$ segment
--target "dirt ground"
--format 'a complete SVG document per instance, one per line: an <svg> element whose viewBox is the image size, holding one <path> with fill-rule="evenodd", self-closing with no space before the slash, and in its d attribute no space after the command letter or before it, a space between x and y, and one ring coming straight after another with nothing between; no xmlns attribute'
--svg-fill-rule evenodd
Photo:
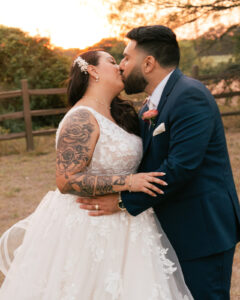
<svg viewBox="0 0 240 300"><path fill-rule="evenodd" d="M55 163L54 136L50 137L40 137L35 141L36 147L35 151L28 153L21 149L19 151L19 147L16 143L13 150L5 149L9 154L9 151L16 154L6 155L0 156L0 235L14 223L30 214L36 207L47 191L55 189ZM227 132L227 139L234 176L238 191L240 197L240 132ZM240 300L240 244L238 244L235 254L233 269L231 292L231 300ZM7 146L0 142L0 153L4 153L3 148ZM0 285L4 277L0 275Z"/></svg>

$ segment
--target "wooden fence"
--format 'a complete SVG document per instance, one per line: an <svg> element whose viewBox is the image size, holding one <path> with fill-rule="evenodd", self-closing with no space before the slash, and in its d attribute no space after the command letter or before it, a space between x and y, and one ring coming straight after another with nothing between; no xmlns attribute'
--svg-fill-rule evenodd
<svg viewBox="0 0 240 300"><path fill-rule="evenodd" d="M192 69L192 77L204 82L205 83L206 81L206 83L212 80L215 82L218 82L222 80L232 79L237 78L239 81L239 75L237 72L233 73L227 73L229 74L224 73L216 75L199 75L199 67L196 65L194 65ZM216 94L213 94L214 98L216 99L223 98L230 98L236 96L240 96L240 91L233 91L229 92ZM223 117L228 116L240 115L240 111L236 111L232 112L227 112L221 113L222 118Z"/></svg>
<svg viewBox="0 0 240 300"><path fill-rule="evenodd" d="M55 95L66 94L66 88L37 89L28 89L28 80L24 79L21 82L22 90L8 91L4 92L0 92L0 101L7 98L22 97L23 101L23 111L4 114L0 116L0 122L5 120L14 119L24 119L25 127L25 132L0 135L0 141L7 140L15 139L25 137L26 139L26 145L27 151L34 150L33 136L46 135L51 134L56 132L56 128L49 129L45 130L32 131L32 116L42 116L62 114L67 112L67 108L46 109L36 110L30 110L30 96L35 95ZM215 98L225 98L240 95L240 91L236 91L238 92L233 92L217 94L214 95ZM214 79L217 78L212 76L208 76L202 77L198 76L197 68L193 68L193 77L197 78L204 81L207 80ZM222 113L222 116L227 116L240 115L240 111L236 111L234 112L228 112Z"/></svg>
<svg viewBox="0 0 240 300"><path fill-rule="evenodd" d="M28 81L24 79L21 82L22 89L13 91L0 92L0 101L2 99L18 97L22 97L23 101L23 111L11 113L0 115L0 122L5 120L14 119L24 119L25 127L25 132L0 135L0 141L4 140L8 140L20 138L25 137L26 139L26 146L28 151L34 150L33 136L46 135L51 134L56 132L56 128L49 129L45 130L41 130L33 131L32 128L32 116L40 116L55 115L59 114L66 113L68 109L66 108L47 109L35 110L30 110L30 96L35 95L41 95L66 94L66 88L39 89L32 90L28 88Z"/></svg>

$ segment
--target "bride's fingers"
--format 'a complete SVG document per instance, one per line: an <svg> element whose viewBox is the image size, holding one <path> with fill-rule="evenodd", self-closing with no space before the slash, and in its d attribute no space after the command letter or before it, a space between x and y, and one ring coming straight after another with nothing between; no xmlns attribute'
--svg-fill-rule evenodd
<svg viewBox="0 0 240 300"><path fill-rule="evenodd" d="M153 191L158 193L159 194L164 194L164 192L160 189L154 185L149 183L148 183L146 187L147 188Z"/></svg>
<svg viewBox="0 0 240 300"><path fill-rule="evenodd" d="M147 173L148 175L153 177L162 176L166 175L166 173L162 172L151 172Z"/></svg>
<svg viewBox="0 0 240 300"><path fill-rule="evenodd" d="M168 185L167 182L164 181L158 178L154 177L148 177L148 181L151 182L157 183L161 185L166 186Z"/></svg>
<svg viewBox="0 0 240 300"><path fill-rule="evenodd" d="M150 195L151 196L155 197L158 196L154 193L152 192L154 191L149 190L149 189L145 187L142 189L142 193L143 192Z"/></svg>

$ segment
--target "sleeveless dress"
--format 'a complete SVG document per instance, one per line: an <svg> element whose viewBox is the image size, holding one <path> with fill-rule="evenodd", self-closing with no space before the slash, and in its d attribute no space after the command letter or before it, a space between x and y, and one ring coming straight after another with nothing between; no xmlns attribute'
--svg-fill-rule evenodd
<svg viewBox="0 0 240 300"><path fill-rule="evenodd" d="M97 217L89 217L87 211L81 210L76 202L76 196L63 194L57 189L47 193L35 211L27 218L19 222L5 232L0 241L0 268L6 277L0 289L0 300L136 300L184 300L193 299L185 284L176 256L173 263L168 257L168 250L162 244L163 231L157 222L152 209L147 210L135 218L126 212L120 212L112 215ZM140 138L127 132L113 122L89 107L79 106L70 110L60 123L56 136L56 141L66 117L80 109L87 109L93 114L99 124L100 134L91 162L85 171L86 173L100 175L127 174L136 172L142 156L142 142Z"/></svg>

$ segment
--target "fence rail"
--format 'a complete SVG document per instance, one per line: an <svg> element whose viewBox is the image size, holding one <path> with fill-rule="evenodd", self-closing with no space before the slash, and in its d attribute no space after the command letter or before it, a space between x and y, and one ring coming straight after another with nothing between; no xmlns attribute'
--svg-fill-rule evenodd
<svg viewBox="0 0 240 300"><path fill-rule="evenodd" d="M67 112L67 108L46 109L36 110L30 110L30 96L37 95L57 95L66 94L66 88L35 89L28 89L28 80L24 79L21 82L22 89L13 91L6 91L0 92L0 103L2 99L6 99L18 97L23 97L23 111L4 114L0 116L0 122L7 120L24 119L25 127L25 132L15 133L0 135L0 141L9 140L20 138L26 138L26 145L27 151L34 150L34 146L33 137L36 136L52 134L56 132L56 128L42 130L32 131L32 117L37 116L42 116L62 114ZM223 93L212 95L216 98L224 98L236 96L240 96L240 90L235 92ZM236 111L234 112L226 112L221 114L223 117L230 116L240 115L240 111ZM203 80L207 78L201 78L198 75L198 70L195 66L193 69L192 76L201 80ZM208 76L208 80L209 79L213 79L213 76Z"/></svg>
<svg viewBox="0 0 240 300"><path fill-rule="evenodd" d="M23 97L23 111L4 114L0 116L0 122L6 120L20 119L24 118L25 128L25 132L15 133L0 135L0 141L6 140L10 140L20 138L26 138L26 145L27 151L34 150L34 144L33 137L36 136L52 134L56 132L56 128L47 129L34 131L32 129L32 117L37 116L42 116L62 114L67 112L67 108L46 109L36 110L30 110L30 96L35 95L55 95L66 94L66 88L37 89L33 90L28 88L28 81L24 78L21 82L22 89L20 90L12 91L0 92L0 100L8 98Z"/></svg>
<svg viewBox="0 0 240 300"><path fill-rule="evenodd" d="M0 99L5 98L11 98L15 97L22 96L22 90L16 90L14 91L5 91L0 93Z"/></svg>

